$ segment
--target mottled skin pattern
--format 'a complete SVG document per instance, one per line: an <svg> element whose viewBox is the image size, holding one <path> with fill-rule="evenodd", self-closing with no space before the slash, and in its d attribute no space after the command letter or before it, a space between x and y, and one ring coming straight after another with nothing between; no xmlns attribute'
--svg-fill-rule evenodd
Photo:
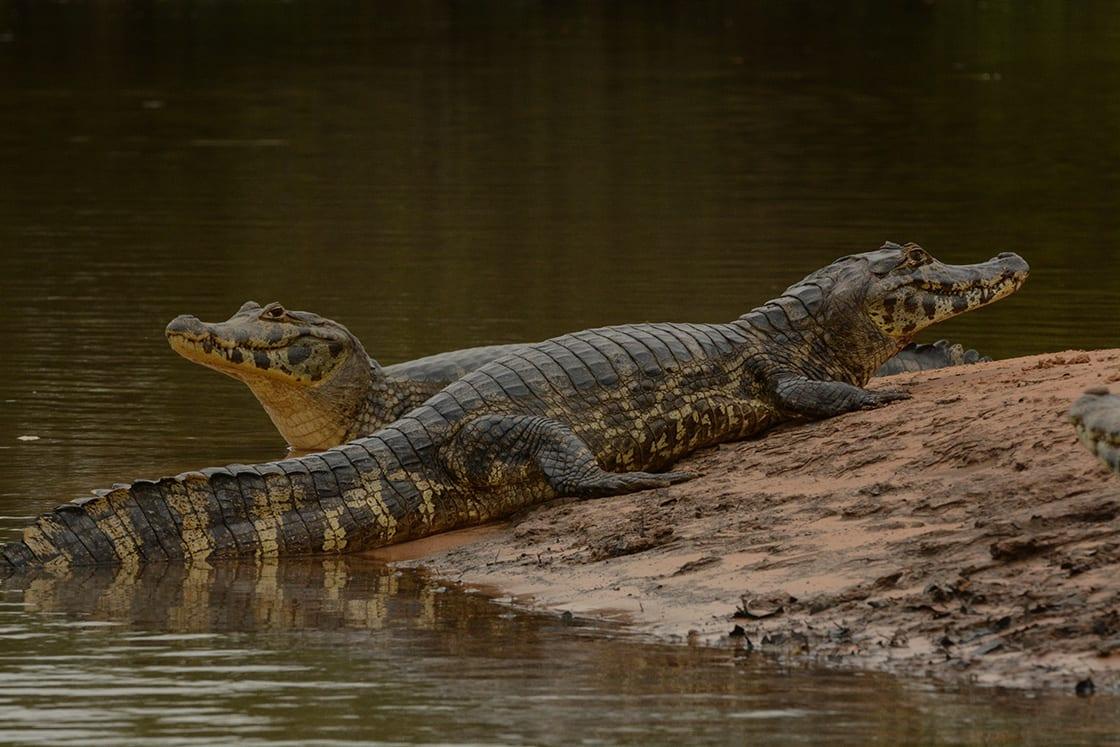
<svg viewBox="0 0 1120 747"><path fill-rule="evenodd" d="M518 346L502 345L471 348L384 367L368 356L360 341L341 324L308 312L286 310L276 302L263 307L247 301L229 321L208 324L190 315L177 316L165 330L171 348L187 359L219 371L245 383L261 403L279 431L293 448L310 451L330 448L369 435L420 404L455 379Z"/></svg>
<svg viewBox="0 0 1120 747"><path fill-rule="evenodd" d="M905 398L901 392L862 389L878 368L925 326L1005 297L1023 284L1029 269L1020 257L1007 253L979 265L951 266L939 263L917 246L888 244L878 251L843 258L788 289L783 295L727 324L639 324L582 331L525 347L464 376L403 417L371 436L319 454L253 466L237 465L120 486L44 513L17 541L0 547L0 559L14 567L211 559L357 551L505 517L522 508L560 496L605 496L664 486L690 478L689 473L655 473L699 447L750 436L783 421L828 417Z"/></svg>
<svg viewBox="0 0 1120 747"><path fill-rule="evenodd" d="M1071 407L1068 413L1068 417L1075 429L1081 443L1104 464L1115 473L1120 474L1120 395L1111 394L1107 388L1100 387L1087 390Z"/></svg>
<svg viewBox="0 0 1120 747"><path fill-rule="evenodd" d="M341 323L307 312L286 310L276 302L263 307L247 301L229 321L208 324L188 314L175 318L165 330L171 347L188 360L219 371L245 383L263 405L279 431L294 449L325 450L373 433L420 404L437 391L466 374L523 346L514 344L489 346L453 351L384 367L368 356L358 339ZM986 360L973 351L942 340L932 344L910 344L880 367L875 376L934 369Z"/></svg>

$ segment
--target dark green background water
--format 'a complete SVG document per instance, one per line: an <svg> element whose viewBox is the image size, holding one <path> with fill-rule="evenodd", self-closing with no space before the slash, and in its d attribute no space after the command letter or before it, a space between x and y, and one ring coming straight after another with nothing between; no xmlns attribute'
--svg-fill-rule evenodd
<svg viewBox="0 0 1120 747"><path fill-rule="evenodd" d="M247 298L313 310L347 323L385 363L466 345L539 339L574 329L628 320L729 320L839 255L913 239L946 261L970 262L1012 249L1031 261L1034 277L1017 297L933 330L998 357L1074 347L1116 346L1120 332L1120 10L1110 2L1062 2L483 3L54 3L0 1L0 511L9 536L27 517L92 487L199 466L277 457L283 444L246 390L169 353L161 329L177 313L225 319ZM377 674L353 672L349 637L316 630L332 660L299 635L276 644L316 663L307 677L382 681ZM25 642L45 623L18 606L0 637L0 653L18 662L46 653ZM113 629L82 640L96 652L122 646ZM9 689L0 698L15 709L46 707ZM593 686L586 708L594 710L617 683ZM143 735L147 717L135 715L124 728ZM49 628L50 647L76 632ZM98 671L74 662L78 674L96 683ZM456 730L438 729L422 739L454 739ZM218 632L213 650L241 645ZM95 611L69 610L66 626ZM496 727L469 738L501 739Z"/></svg>

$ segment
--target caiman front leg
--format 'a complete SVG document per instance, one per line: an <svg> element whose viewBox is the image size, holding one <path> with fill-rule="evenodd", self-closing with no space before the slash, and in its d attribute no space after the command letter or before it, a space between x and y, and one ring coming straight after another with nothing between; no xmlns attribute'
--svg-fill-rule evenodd
<svg viewBox="0 0 1120 747"><path fill-rule="evenodd" d="M826 418L853 411L878 408L895 401L909 399L911 395L900 390L890 389L872 391L841 382L812 380L805 377L790 377L779 380L775 390L780 406L791 413L809 418Z"/></svg>
<svg viewBox="0 0 1120 747"><path fill-rule="evenodd" d="M519 415L488 415L474 419L460 430L451 446L443 451L443 460L455 476L472 486L493 488L528 483L541 479L559 496L587 498L617 495L666 486L691 479L697 475L685 472L650 473L646 472L612 473L602 469L588 446L566 425L544 417Z"/></svg>

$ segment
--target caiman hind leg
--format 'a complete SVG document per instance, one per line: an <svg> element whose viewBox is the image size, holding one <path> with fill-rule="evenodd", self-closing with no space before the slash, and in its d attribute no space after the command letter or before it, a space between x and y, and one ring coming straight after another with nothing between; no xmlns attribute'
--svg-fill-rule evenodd
<svg viewBox="0 0 1120 747"><path fill-rule="evenodd" d="M559 496L588 498L617 495L666 486L692 479L696 475L685 472L650 473L646 472L614 473L602 470L590 448L567 426L549 418L521 415L488 415L476 418L464 426L449 445L442 450L443 460L453 474L467 484L478 488L501 488L512 485L531 485L537 479Z"/></svg>

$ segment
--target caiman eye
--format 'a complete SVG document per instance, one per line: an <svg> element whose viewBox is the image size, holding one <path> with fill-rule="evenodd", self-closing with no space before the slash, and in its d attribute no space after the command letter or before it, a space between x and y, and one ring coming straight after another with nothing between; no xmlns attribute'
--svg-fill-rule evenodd
<svg viewBox="0 0 1120 747"><path fill-rule="evenodd" d="M913 265L920 265L928 263L931 259L930 255L918 245L913 243L909 243L905 245L906 255L906 263Z"/></svg>
<svg viewBox="0 0 1120 747"><path fill-rule="evenodd" d="M261 315L261 319L272 319L274 320L282 318L286 315L285 309L278 303L268 304L263 311Z"/></svg>

